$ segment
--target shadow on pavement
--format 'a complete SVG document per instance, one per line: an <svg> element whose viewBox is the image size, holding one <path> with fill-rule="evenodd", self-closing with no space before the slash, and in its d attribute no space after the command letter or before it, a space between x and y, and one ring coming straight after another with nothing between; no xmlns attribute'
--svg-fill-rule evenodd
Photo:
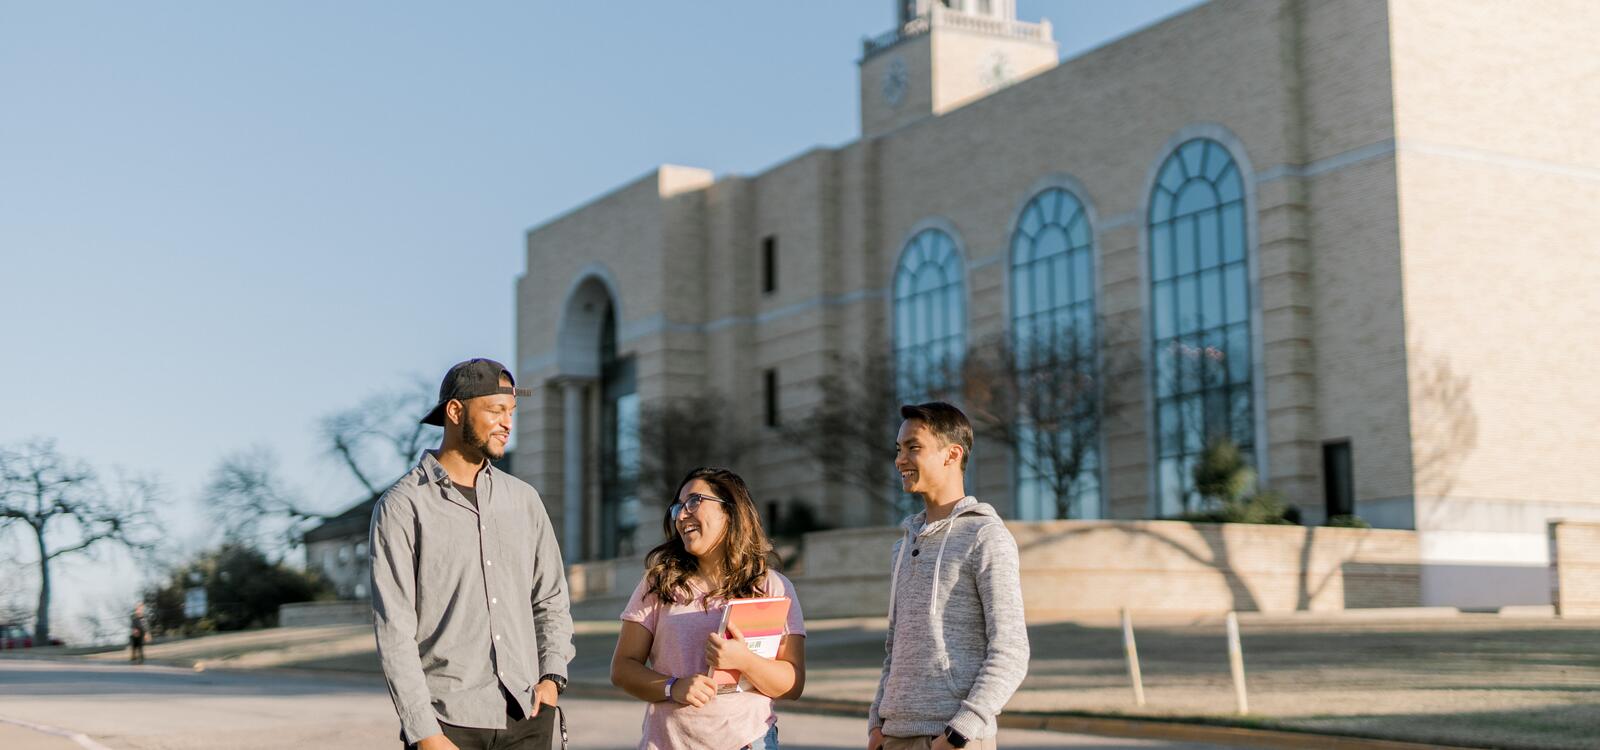
<svg viewBox="0 0 1600 750"><path fill-rule="evenodd" d="M1401 714L1293 717L1295 728L1328 731L1339 731L1358 727L1365 732L1377 731L1390 738L1416 742L1450 744L1509 750L1594 750L1600 740L1600 703L1548 706L1502 711L1497 710L1425 714Z"/></svg>
<svg viewBox="0 0 1600 750"><path fill-rule="evenodd" d="M15 662L15 667L6 670L4 679L0 681L0 698L11 697L149 695L264 696L299 696L323 694L372 693L373 685L346 679L326 679L292 674L219 671L196 672L173 667L92 665L43 661Z"/></svg>

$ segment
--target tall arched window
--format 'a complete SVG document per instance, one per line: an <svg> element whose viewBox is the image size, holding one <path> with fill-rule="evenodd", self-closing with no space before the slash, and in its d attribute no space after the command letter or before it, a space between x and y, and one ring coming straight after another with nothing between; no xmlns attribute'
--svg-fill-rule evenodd
<svg viewBox="0 0 1600 750"><path fill-rule="evenodd" d="M947 232L930 227L915 234L902 252L894 281L894 339L896 385L901 401L911 403L926 400L932 394L950 385L965 355L965 300L963 263L954 240Z"/></svg>
<svg viewBox="0 0 1600 750"><path fill-rule="evenodd" d="M1184 142L1162 164L1151 192L1148 218L1151 296L1150 323L1155 401L1156 487L1159 514L1172 515L1196 509L1199 498L1194 489L1193 468L1209 440L1231 438L1253 464L1256 449L1252 373L1251 286L1249 278L1245 196L1238 166L1225 147L1211 139L1199 138Z"/></svg>
<svg viewBox="0 0 1600 750"><path fill-rule="evenodd" d="M1066 189L1050 188L1038 194L1022 209L1011 242L1011 352L1015 360L1012 376L1021 444L1014 457L1018 516L1026 520L1100 516L1100 382L1097 363L1093 231L1082 203Z"/></svg>

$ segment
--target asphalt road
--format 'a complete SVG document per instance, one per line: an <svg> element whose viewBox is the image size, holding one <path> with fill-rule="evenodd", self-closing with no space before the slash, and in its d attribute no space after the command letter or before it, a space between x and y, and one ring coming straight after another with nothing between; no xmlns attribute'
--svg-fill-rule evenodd
<svg viewBox="0 0 1600 750"><path fill-rule="evenodd" d="M287 747L314 747L325 750L399 749L393 706L381 682L373 677L305 672L257 671L195 671L169 667L97 664L63 661L0 660L0 746L10 750L272 750ZM564 701L574 750L624 749L635 747L643 707L634 702L569 696ZM785 750L849 749L863 746L863 721L857 718L782 712L780 707L780 739ZM1073 748L1077 750L1222 750L1212 746L1004 729L999 737L1002 748ZM64 735L82 734L77 741Z"/></svg>

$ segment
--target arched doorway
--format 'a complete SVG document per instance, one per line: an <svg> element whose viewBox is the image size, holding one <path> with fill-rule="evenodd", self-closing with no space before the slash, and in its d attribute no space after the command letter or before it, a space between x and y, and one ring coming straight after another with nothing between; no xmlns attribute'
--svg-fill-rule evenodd
<svg viewBox="0 0 1600 750"><path fill-rule="evenodd" d="M609 558L633 553L638 522L637 475L638 453L638 407L633 358L621 354L618 338L620 308L614 280L605 269L587 269L568 294L559 331L558 374L554 381L562 389L562 451L563 485L561 538L568 560Z"/></svg>

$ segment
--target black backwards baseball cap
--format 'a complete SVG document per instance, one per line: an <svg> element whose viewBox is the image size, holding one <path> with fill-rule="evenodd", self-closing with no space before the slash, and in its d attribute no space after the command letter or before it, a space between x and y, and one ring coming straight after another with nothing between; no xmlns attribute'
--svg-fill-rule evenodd
<svg viewBox="0 0 1600 750"><path fill-rule="evenodd" d="M514 377L504 365L486 358L476 358L456 364L449 369L440 387L438 404L421 419L422 424L444 427L444 414L447 403L452 400L464 401L483 396L502 394L517 396L533 396L533 389L514 387ZM513 386L501 386L499 380L503 375Z"/></svg>

